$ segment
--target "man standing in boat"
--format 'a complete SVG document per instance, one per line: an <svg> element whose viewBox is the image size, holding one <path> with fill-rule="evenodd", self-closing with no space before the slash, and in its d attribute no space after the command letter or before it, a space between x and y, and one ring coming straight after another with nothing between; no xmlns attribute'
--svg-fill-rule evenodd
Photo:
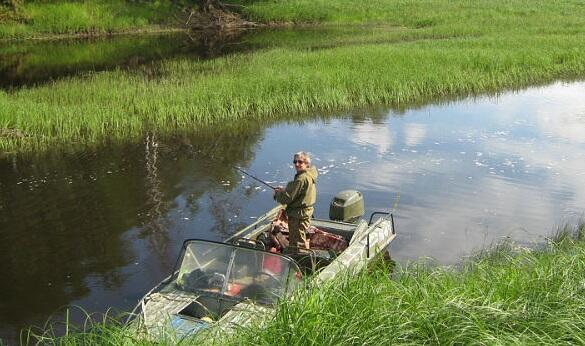
<svg viewBox="0 0 585 346"><path fill-rule="evenodd" d="M297 250L299 246L303 248L308 248L308 242L306 238L306 230L309 228L312 215L314 210L313 206L316 201L316 182L318 173L315 167L311 166L311 159L308 153L302 151L294 154L293 162L296 173L293 181L289 182L285 189L281 186L275 188L274 195L274 199L281 204L286 204L286 213L288 218L289 234L289 250L293 251Z"/></svg>

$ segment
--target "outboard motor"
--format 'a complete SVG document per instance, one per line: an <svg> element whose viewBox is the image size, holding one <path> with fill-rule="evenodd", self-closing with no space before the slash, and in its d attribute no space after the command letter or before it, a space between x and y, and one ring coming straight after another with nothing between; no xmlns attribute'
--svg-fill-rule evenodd
<svg viewBox="0 0 585 346"><path fill-rule="evenodd" d="M345 190L337 193L330 204L329 219L335 221L341 221L351 223L357 222L364 214L364 200L361 192L354 190Z"/></svg>

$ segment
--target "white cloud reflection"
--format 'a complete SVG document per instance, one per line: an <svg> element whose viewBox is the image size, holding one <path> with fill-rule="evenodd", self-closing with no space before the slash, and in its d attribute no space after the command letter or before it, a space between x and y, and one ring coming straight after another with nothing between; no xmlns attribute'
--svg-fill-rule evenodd
<svg viewBox="0 0 585 346"><path fill-rule="evenodd" d="M319 168L329 170L319 179L318 217L326 217L330 197L341 189L355 188L364 192L367 211L390 209L396 194L402 195L395 215L399 235L392 247L394 259L402 260L432 257L443 263L453 263L472 251L483 248L504 237L510 237L521 242L539 242L552 233L556 225L579 218L585 213L585 83L559 84L541 88L534 88L493 97L484 97L431 106L406 112L399 117L389 116L381 123L339 119L294 127L283 126L276 129L273 139L262 152L272 153L279 144L280 152L290 152L298 146L299 136L306 136L307 146L317 154ZM277 154L272 154L275 162L281 159Z"/></svg>
<svg viewBox="0 0 585 346"><path fill-rule="evenodd" d="M543 88L534 88L493 99L479 99L475 113L467 101L464 106L456 103L442 107L432 106L435 116L424 109L407 113L402 122L390 120L397 132L403 127L404 143L394 143L395 156L381 157L356 174L356 179L372 200L381 201L383 195L398 188L404 197L397 214L399 236L393 250L398 259L414 259L428 255L444 263L452 263L471 251L484 247L503 237L510 237L518 241L527 242L541 241L553 232L555 226L583 216L585 204L585 83L557 84ZM384 133L383 126L367 129L371 133ZM403 148L418 146L416 151ZM451 116L437 116L448 112Z"/></svg>
<svg viewBox="0 0 585 346"><path fill-rule="evenodd" d="M415 123L410 123L405 125L404 131L405 137L405 144L411 147L416 146L423 142L427 134L427 125L423 124Z"/></svg>
<svg viewBox="0 0 585 346"><path fill-rule="evenodd" d="M368 122L367 123L355 124L350 139L355 143L359 145L365 145L374 147L378 154L384 154L392 150L394 136L391 129L387 126Z"/></svg>
<svg viewBox="0 0 585 346"><path fill-rule="evenodd" d="M583 100L583 104L580 105L580 109L575 109L575 104L571 104L569 109L562 112L556 112L552 109L541 109L537 111L538 127L545 133L558 138L565 139L573 143L585 144L585 100Z"/></svg>

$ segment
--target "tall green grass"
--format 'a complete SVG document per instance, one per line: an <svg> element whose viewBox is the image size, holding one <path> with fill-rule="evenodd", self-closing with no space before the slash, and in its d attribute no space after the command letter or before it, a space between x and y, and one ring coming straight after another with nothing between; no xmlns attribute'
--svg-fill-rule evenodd
<svg viewBox="0 0 585 346"><path fill-rule="evenodd" d="M375 265L355 276L338 276L334 281L318 287L308 287L295 295L295 299L280 302L275 313L260 326L254 325L238 328L234 334L211 337L205 334L183 339L172 336L171 331L159 340L147 340L114 320L88 324L83 329L70 329L64 338L48 332L39 334L43 343L65 345L99 344L104 345L166 345L185 344L258 345L366 345L471 344L585 344L585 223L575 227L565 227L551 240L534 248L521 247L509 242L502 243L474 255L457 266L438 267L426 262L412 263L394 270L384 265ZM30 342L36 340L34 334L25 334Z"/></svg>
<svg viewBox="0 0 585 346"><path fill-rule="evenodd" d="M472 38L452 40L428 40L390 44L368 44L309 51L281 48L205 61L176 60L162 63L158 72L153 75L115 71L65 79L41 87L0 93L0 128L17 130L25 136L3 136L0 141L0 150L23 150L33 147L41 149L57 143L87 142L137 136L147 129L155 128L163 132L241 120L275 118L288 114L306 114L317 109L330 110L376 104L402 104L454 95L466 95L517 87L558 79L585 76L585 41L578 36L535 35L498 38Z"/></svg>
<svg viewBox="0 0 585 346"><path fill-rule="evenodd" d="M11 151L42 149L57 144L85 143L122 138L132 138L151 128L166 132L250 119L281 118L292 114L303 116L318 110L338 110L351 107L381 104L401 105L444 97L461 96L487 92L494 92L562 79L584 78L585 73L585 7L579 2L526 1L522 0L484 2L454 1L419 1L381 0L357 3L346 0L315 1L315 7L340 17L339 22L370 21L366 15L355 17L360 13L369 13L381 6L384 24L377 30L323 39L317 32L304 38L283 35L280 46L263 49L250 54L237 54L210 61L181 59L163 62L155 73L133 73L114 71L64 79L47 86L0 93L0 150ZM292 8L310 6L308 1L291 0L274 3L266 1L252 2L247 9L260 15L260 8L270 8L279 13L295 13ZM281 17L265 14L261 20L276 20ZM299 13L294 18L304 19Z"/></svg>
<svg viewBox="0 0 585 346"><path fill-rule="evenodd" d="M484 27L496 30L517 29L528 26L538 26L544 23L572 26L584 23L584 19L576 14L584 12L583 3L579 1L546 1L512 0L475 1L465 0L446 1L438 0L371 0L356 3L352 0L307 0L261 1L232 0L245 6L245 12L251 19L262 22L323 23L335 23L340 24L389 23L410 28L451 27L455 25L460 29L464 27L471 29Z"/></svg>
<svg viewBox="0 0 585 346"><path fill-rule="evenodd" d="M465 262L458 268L453 267L441 268L422 263L414 264L399 269L392 277L386 269L380 268L352 277L345 277L324 288L317 288L301 295L297 300L284 302L278 306L276 317L264 328L245 328L229 343L236 345L319 345L470 344L585 344L585 224L574 229L565 228L556 239L539 249L528 249L504 243Z"/></svg>
<svg viewBox="0 0 585 346"><path fill-rule="evenodd" d="M129 328L124 328L120 318L113 316L109 311L98 318L79 307L67 308L62 312L62 318L59 322L49 319L45 325L41 327L31 327L20 332L19 344L24 345L40 344L47 345L51 344L70 345L107 345L138 344L138 338ZM86 317L79 327L71 322L71 316L78 313Z"/></svg>
<svg viewBox="0 0 585 346"><path fill-rule="evenodd" d="M11 38L26 38L58 34L92 34L123 31L149 28L153 25L169 23L175 10L170 1L140 2L117 1L111 0L83 1L70 1L32 2L26 2L19 10L20 21L12 21L0 22L0 39Z"/></svg>

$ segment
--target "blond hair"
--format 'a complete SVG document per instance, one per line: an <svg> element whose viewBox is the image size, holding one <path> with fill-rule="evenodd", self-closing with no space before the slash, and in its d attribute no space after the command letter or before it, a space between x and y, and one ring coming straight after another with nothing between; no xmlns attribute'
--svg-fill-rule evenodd
<svg viewBox="0 0 585 346"><path fill-rule="evenodd" d="M295 152L294 157L297 158L297 157L302 159L306 162L307 166L310 166L311 164L311 158L310 153L302 151L300 151L296 153Z"/></svg>

